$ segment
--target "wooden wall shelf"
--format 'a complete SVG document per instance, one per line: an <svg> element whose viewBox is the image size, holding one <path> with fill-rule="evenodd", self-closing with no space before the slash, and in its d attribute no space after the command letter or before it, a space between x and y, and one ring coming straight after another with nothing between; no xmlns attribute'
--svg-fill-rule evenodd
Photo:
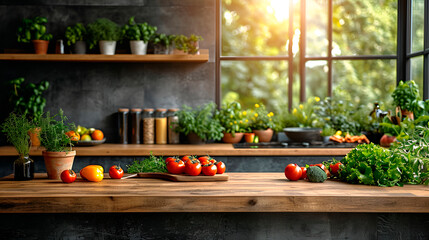
<svg viewBox="0 0 429 240"><path fill-rule="evenodd" d="M76 147L73 149L77 151L77 156L148 156L151 152L155 155L162 156L189 155L232 156L344 156L353 148L270 148L251 149L245 148L235 149L231 144L221 143L198 145L183 144L173 145L155 145L133 144L113 144L107 143L96 146L86 147ZM17 156L16 150L11 146L0 146L0 156ZM38 149L33 147L30 152L30 156L42 156L42 149Z"/></svg>
<svg viewBox="0 0 429 240"><path fill-rule="evenodd" d="M4 54L0 54L0 60L7 61L36 61L59 62L187 62L202 63L207 62L209 58L209 54L208 49L201 49L199 55L192 55L188 54L184 55L173 54L169 55L149 54L145 55L121 54L112 55L92 54L86 54L82 55L76 54L48 54L44 55L30 54L12 54L8 53Z"/></svg>

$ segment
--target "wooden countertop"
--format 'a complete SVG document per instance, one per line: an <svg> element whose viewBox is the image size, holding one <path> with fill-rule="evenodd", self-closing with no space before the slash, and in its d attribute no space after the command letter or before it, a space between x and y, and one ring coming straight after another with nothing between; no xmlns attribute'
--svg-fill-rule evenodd
<svg viewBox="0 0 429 240"><path fill-rule="evenodd" d="M76 147L73 149L77 151L77 156L148 156L151 152L155 155L163 156L186 155L199 155L222 156L344 156L353 148L237 148L239 149L234 148L232 144L220 143L216 143L214 144L192 145L188 144L168 145L155 145L133 144L102 144L97 146L83 147ZM16 150L11 146L0 146L0 156L17 156ZM42 150L32 147L30 156L42 156Z"/></svg>
<svg viewBox="0 0 429 240"><path fill-rule="evenodd" d="M324 183L311 183L303 180L294 182L286 180L283 173L229 173L230 180L226 182L173 182L157 179L132 178L119 180L105 179L100 183L86 182L79 179L71 184L64 184L58 180L38 179L27 181L0 180L0 213L58 213L81 212L388 212L429 213L429 187L422 185L407 185L403 187L383 187L355 185L334 181L328 181ZM47 174L37 174L39 179Z"/></svg>

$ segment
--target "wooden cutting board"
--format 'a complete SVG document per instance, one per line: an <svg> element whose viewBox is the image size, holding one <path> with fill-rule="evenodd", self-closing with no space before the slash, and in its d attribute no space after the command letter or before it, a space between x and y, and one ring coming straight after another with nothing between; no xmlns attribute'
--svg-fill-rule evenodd
<svg viewBox="0 0 429 240"><path fill-rule="evenodd" d="M214 176L206 176L200 175L196 176L184 175L180 174L160 173L139 173L138 172L137 177L146 178L153 178L164 179L172 181L181 182L203 182L224 181L228 181L230 177L226 174L217 174Z"/></svg>

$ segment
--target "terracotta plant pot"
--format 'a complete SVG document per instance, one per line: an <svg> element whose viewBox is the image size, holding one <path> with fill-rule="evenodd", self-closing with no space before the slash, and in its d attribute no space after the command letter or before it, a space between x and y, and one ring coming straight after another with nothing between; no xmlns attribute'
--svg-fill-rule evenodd
<svg viewBox="0 0 429 240"><path fill-rule="evenodd" d="M36 146L37 147L41 145L39 137L40 131L41 133L41 128L39 127L37 127L28 131L28 135L30 136L31 144L32 146Z"/></svg>
<svg viewBox="0 0 429 240"><path fill-rule="evenodd" d="M269 128L265 130L253 130L253 134L254 132L257 137L258 135L259 142L270 142L273 135L273 130Z"/></svg>
<svg viewBox="0 0 429 240"><path fill-rule="evenodd" d="M192 132L188 134L187 137L190 144L204 144L207 143L196 134Z"/></svg>
<svg viewBox="0 0 429 240"><path fill-rule="evenodd" d="M244 133L245 142L248 143L252 143L254 142L255 134L256 133Z"/></svg>
<svg viewBox="0 0 429 240"><path fill-rule="evenodd" d="M223 142L228 143L236 143L240 142L244 134L245 133L235 133L235 134L234 138L233 135L230 133L224 133L224 137L222 139Z"/></svg>
<svg viewBox="0 0 429 240"><path fill-rule="evenodd" d="M62 152L53 152L43 151L42 153L43 155L48 176L49 179L60 179L60 176L63 170L72 169L73 163L76 153L76 151Z"/></svg>
<svg viewBox="0 0 429 240"><path fill-rule="evenodd" d="M43 40L32 40L32 41L34 48L36 54L47 54L48 49L49 41Z"/></svg>

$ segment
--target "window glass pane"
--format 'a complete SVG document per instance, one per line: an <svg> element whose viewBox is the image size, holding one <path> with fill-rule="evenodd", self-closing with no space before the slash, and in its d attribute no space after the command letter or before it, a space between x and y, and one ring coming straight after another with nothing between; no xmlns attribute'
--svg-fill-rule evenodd
<svg viewBox="0 0 429 240"><path fill-rule="evenodd" d="M424 0L412 0L411 5L412 3L411 10L412 8L411 29L411 51L414 52L423 50L424 46Z"/></svg>
<svg viewBox="0 0 429 240"><path fill-rule="evenodd" d="M310 97L315 96L319 97L323 99L323 98L327 97L328 89L328 70L327 61L307 61L306 64L306 94L307 98Z"/></svg>
<svg viewBox="0 0 429 240"><path fill-rule="evenodd" d="M222 0L222 56L264 56L287 55L288 32L289 4L289 0Z"/></svg>
<svg viewBox="0 0 429 240"><path fill-rule="evenodd" d="M327 56L328 42L327 36L328 6L327 0L306 0L306 56ZM317 11L314 10L317 9Z"/></svg>
<svg viewBox="0 0 429 240"><path fill-rule="evenodd" d="M423 67L424 65L423 56L416 56L418 57L411 58L410 61L411 65L410 69L410 79L415 81L416 83L419 87L420 94L423 100Z"/></svg>
<svg viewBox="0 0 429 240"><path fill-rule="evenodd" d="M288 65L287 61L221 61L221 76L222 102L239 101L244 108L250 108L256 103L264 103L268 109L277 111L280 108L287 107L288 91Z"/></svg>
<svg viewBox="0 0 429 240"><path fill-rule="evenodd" d="M343 55L383 55L396 54L397 32L397 0L367 0L363 1L355 0L333 0L333 46L332 53L334 56Z"/></svg>
<svg viewBox="0 0 429 240"><path fill-rule="evenodd" d="M388 106L392 103L391 93L392 93L396 86L396 60L349 60L345 61L333 61L333 93L335 97L351 100L353 102L359 105L366 105L369 107L373 107L373 102L377 101Z"/></svg>

